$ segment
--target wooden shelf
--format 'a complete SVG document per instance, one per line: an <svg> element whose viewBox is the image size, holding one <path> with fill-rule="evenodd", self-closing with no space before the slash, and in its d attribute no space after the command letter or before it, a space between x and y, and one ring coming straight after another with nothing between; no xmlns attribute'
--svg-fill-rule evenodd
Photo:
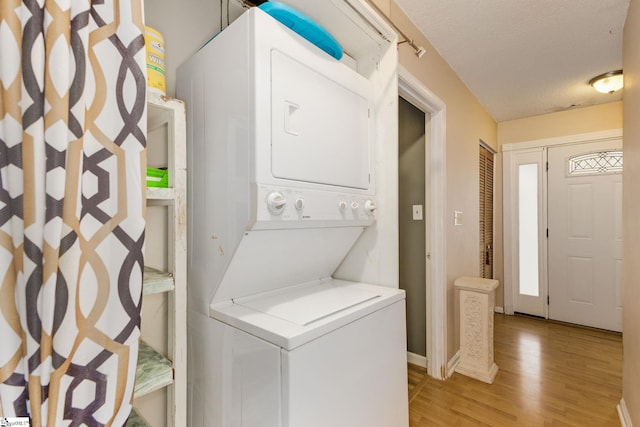
<svg viewBox="0 0 640 427"><path fill-rule="evenodd" d="M172 274L164 272L145 266L144 270L143 285L143 295L148 295L173 291L175 287Z"/></svg>
<svg viewBox="0 0 640 427"><path fill-rule="evenodd" d="M134 391L134 398L140 397L165 387L173 383L173 370L170 361L157 352L152 348L142 341L140 341L140 346L138 358L138 363L136 371L136 379Z"/></svg>
<svg viewBox="0 0 640 427"><path fill-rule="evenodd" d="M146 193L147 200L159 200L170 201L174 200L176 196L176 191L172 188L148 187Z"/></svg>
<svg viewBox="0 0 640 427"><path fill-rule="evenodd" d="M143 314L141 324L142 332L134 392L134 399L156 391L165 397L154 395L146 399L134 400L134 407L146 420L133 412L127 424L131 427L148 425L174 427L186 426L187 419L187 386L186 377L187 331L186 296L187 292L186 189L186 124L185 105L182 101L167 97L148 98L147 107L147 161L149 166L168 169L168 188L147 187L145 192L146 198L147 238L145 252L146 262L156 268L145 266L143 277Z"/></svg>

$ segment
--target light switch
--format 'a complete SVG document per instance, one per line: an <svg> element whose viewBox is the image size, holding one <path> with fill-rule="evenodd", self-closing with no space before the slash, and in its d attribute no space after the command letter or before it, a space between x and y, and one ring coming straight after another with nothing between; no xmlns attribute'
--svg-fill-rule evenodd
<svg viewBox="0 0 640 427"><path fill-rule="evenodd" d="M413 220L423 220L423 205L414 205L412 206L413 216Z"/></svg>
<svg viewBox="0 0 640 427"><path fill-rule="evenodd" d="M463 212L461 211L454 211L454 224L455 226L459 226L463 225Z"/></svg>

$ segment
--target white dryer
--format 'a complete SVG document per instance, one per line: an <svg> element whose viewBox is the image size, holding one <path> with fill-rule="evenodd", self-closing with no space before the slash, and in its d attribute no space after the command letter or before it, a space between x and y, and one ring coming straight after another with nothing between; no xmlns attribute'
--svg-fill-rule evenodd
<svg viewBox="0 0 640 427"><path fill-rule="evenodd" d="M181 66L178 72L178 96L187 102L189 202L189 376L190 426L375 427L400 427L408 425L404 291L393 288L339 280L331 276L366 226L375 222L376 202L374 176L372 85L368 80L328 55L257 8L251 8Z"/></svg>

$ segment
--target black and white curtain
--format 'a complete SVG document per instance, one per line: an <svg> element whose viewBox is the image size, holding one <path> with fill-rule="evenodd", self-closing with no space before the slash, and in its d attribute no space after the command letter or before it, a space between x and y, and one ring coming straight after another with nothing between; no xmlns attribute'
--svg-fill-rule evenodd
<svg viewBox="0 0 640 427"><path fill-rule="evenodd" d="M0 417L31 417L31 426L123 426L131 409L139 335L144 234L143 170L146 141L146 89L143 10L143 1L107 0L0 0Z"/></svg>

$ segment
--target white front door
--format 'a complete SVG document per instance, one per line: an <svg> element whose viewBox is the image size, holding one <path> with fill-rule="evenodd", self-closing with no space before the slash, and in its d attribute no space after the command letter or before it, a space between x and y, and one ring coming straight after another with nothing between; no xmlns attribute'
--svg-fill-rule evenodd
<svg viewBox="0 0 640 427"><path fill-rule="evenodd" d="M548 202L549 306L549 318L582 325L617 331L622 331L621 274L622 270L622 139L549 148L548 154Z"/></svg>

